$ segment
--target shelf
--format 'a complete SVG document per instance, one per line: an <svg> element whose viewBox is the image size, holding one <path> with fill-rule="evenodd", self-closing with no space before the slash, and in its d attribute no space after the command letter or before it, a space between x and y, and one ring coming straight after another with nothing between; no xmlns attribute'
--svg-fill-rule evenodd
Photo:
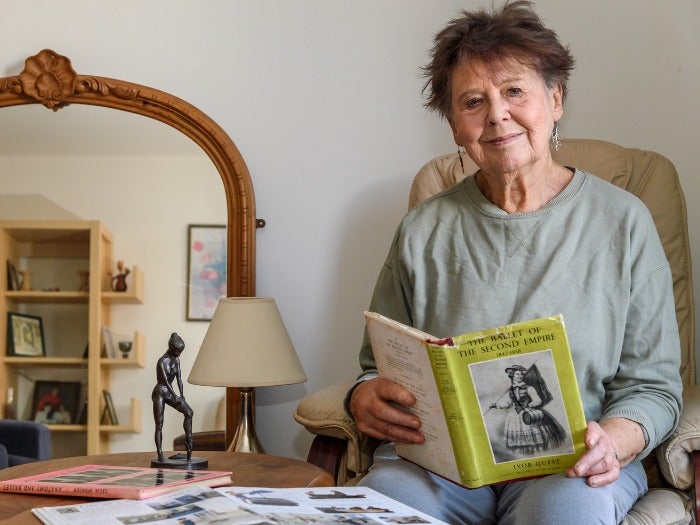
<svg viewBox="0 0 700 525"><path fill-rule="evenodd" d="M126 292L105 291L101 294L103 302L109 304L143 304L143 274L139 267L134 266L129 276L129 284Z"/></svg>
<svg viewBox="0 0 700 525"><path fill-rule="evenodd" d="M100 432L115 433L140 433L142 428L142 409L140 400L136 398L131 398L130 413L130 419L129 424L123 425L108 425L100 424L99 428Z"/></svg>
<svg viewBox="0 0 700 525"><path fill-rule="evenodd" d="M13 244L13 257L44 257L59 258L88 257L90 252L90 233L94 222L88 221L1 221L0 225Z"/></svg>
<svg viewBox="0 0 700 525"><path fill-rule="evenodd" d="M120 368L145 368L145 338L142 333L136 331L134 334L134 341L132 350L129 357L125 359L121 357L115 358L100 358L100 365L105 367Z"/></svg>
<svg viewBox="0 0 700 525"><path fill-rule="evenodd" d="M7 299L17 303L39 303L62 304L76 304L87 303L89 299L89 293L76 291L23 291L6 291L4 295Z"/></svg>
<svg viewBox="0 0 700 525"><path fill-rule="evenodd" d="M87 425L67 424L47 424L46 426L53 432L87 432Z"/></svg>
<svg viewBox="0 0 700 525"><path fill-rule="evenodd" d="M5 356L4 361L5 365L10 366L33 367L86 367L88 363L88 359L73 357L32 357L10 356Z"/></svg>

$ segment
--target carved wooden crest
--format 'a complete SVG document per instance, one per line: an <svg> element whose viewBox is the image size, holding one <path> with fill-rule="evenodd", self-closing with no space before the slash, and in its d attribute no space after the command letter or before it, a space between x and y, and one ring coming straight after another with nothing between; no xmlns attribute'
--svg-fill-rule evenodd
<svg viewBox="0 0 700 525"><path fill-rule="evenodd" d="M66 98L74 93L77 75L71 66L69 59L59 55L50 50L45 49L38 54L25 60L25 68L19 75L20 83L25 93L49 108L56 109L64 102Z"/></svg>
<svg viewBox="0 0 700 525"><path fill-rule="evenodd" d="M50 109L57 110L70 103L72 98L78 95L91 93L98 96L110 95L124 99L136 99L140 90L132 85L128 86L121 82L92 76L78 75L72 67L69 59L49 49L44 49L37 54L26 59L24 70L16 77L7 77L0 85L0 93L10 91L15 94L28 96Z"/></svg>

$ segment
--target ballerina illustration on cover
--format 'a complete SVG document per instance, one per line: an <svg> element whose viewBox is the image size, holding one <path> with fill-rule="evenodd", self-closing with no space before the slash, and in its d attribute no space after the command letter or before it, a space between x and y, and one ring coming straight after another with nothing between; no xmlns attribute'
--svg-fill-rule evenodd
<svg viewBox="0 0 700 525"><path fill-rule="evenodd" d="M564 444L567 436L566 432L560 423L544 408L553 398L536 365L533 365L526 369L523 365L515 364L504 369L510 380L510 386L498 400L490 405L489 409L510 410L506 418L503 431L505 446L517 457L526 457L559 447Z"/></svg>

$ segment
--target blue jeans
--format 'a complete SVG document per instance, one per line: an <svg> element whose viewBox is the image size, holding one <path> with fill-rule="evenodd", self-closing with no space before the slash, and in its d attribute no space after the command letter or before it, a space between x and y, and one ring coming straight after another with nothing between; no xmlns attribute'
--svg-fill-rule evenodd
<svg viewBox="0 0 700 525"><path fill-rule="evenodd" d="M615 524L622 521L632 506L647 490L646 476L640 463L635 462L623 468L617 481L604 487L594 488L588 486L583 478L568 478L563 475L553 475L535 479L505 483L473 489L468 489L450 482L398 457L392 442L380 445L375 453L373 466L359 484L370 487L384 494L452 525L464 524L473 525L502 524L507 525Z"/></svg>

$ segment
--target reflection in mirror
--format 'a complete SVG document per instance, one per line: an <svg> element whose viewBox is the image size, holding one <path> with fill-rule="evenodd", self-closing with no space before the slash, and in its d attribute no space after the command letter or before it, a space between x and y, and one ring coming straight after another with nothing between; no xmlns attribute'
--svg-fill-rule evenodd
<svg viewBox="0 0 700 525"><path fill-rule="evenodd" d="M6 107L0 111L0 155L15 156L172 156L180 157L195 156L207 157L201 148L182 134L167 125L126 112L93 106L73 105L58 111L49 111L41 104ZM213 173L218 176L212 164Z"/></svg>
<svg viewBox="0 0 700 525"><path fill-rule="evenodd" d="M33 211L66 213L103 221L114 234L114 258L142 267L145 277L145 305L134 310L113 313L112 324L124 323L130 331L135 323L146 334L149 360L143 373L113 374L112 397L121 392L127 399L131 394L145 400L150 397L152 363L164 347L167 336L184 318L184 301L186 224L204 222L227 223L228 268L227 296L254 295L255 212L252 184L243 159L228 135L213 121L190 104L167 93L121 80L75 74L68 59L46 49L27 60L24 70L16 77L0 78L0 128L23 135L22 144L46 142L31 124L31 117L10 115L6 125L1 118L7 107L41 103L53 109L64 107L57 114L35 105L53 117L85 105L118 109L159 120L180 131L199 146L207 156L174 155L164 151L159 155L122 154L107 150L95 155L57 146L52 152L47 142L42 149L6 152L0 158L0 192L13 195L36 194L44 196L55 204L35 206ZM96 113L86 117L76 113L68 127L56 126L53 135L74 140L74 144L88 144L87 136L102 136L103 145L119 141L95 129ZM145 424L142 436L112 434L110 451L151 449L150 425ZM189 322L178 332L195 343L183 353L183 366L190 366L205 328ZM226 427L229 437L236 420L236 391L229 389ZM171 437L179 433L177 421L165 422ZM122 123L121 135L135 133L134 123ZM213 407L204 417L201 428L206 428L213 417ZM209 182L212 164L220 177ZM146 118L137 119L165 127ZM222 182L226 200L221 201ZM186 195L184 202L175 198Z"/></svg>
<svg viewBox="0 0 700 525"><path fill-rule="evenodd" d="M100 220L113 235L113 259L123 259L128 266L137 265L144 273L145 300L143 305L112 308L112 330L116 333L142 332L146 342L146 367L142 369L117 369L112 372L110 389L121 422L128 421L131 397L139 397L143 406L142 434L116 434L111 437L110 451L150 450L153 445L149 406L150 394L155 378L155 360L165 349L170 332L177 331L189 344L182 356L183 371L190 369L207 325L185 321L187 224L226 224L226 201L220 176L205 154L184 135L158 122L122 112L88 106L72 106L55 113L38 106L18 106L0 110L0 130L13 129L12 137L0 137L3 150L0 156L0 219L67 219ZM81 330L62 331L67 316L84 319L74 308L38 308L32 310L44 319L45 338L54 356L70 356L85 344ZM194 426L198 430L213 430L216 405L224 390L185 385L188 402L197 409ZM85 442L68 433L54 433L54 457L85 454ZM35 367L24 372L25 382L45 379L74 381L80 379L74 370L62 369L48 371ZM170 417L165 420L166 443L182 432L182 418ZM6 145L19 137L30 139L35 151L24 142L18 142L17 156ZM145 148L151 140L159 146L152 153ZM22 203L8 218L12 201ZM42 288L41 275L35 275L36 285ZM20 416L31 408L19 407ZM83 120L91 123L89 128L81 127ZM80 143L74 139L85 132ZM31 383L22 387L30 391Z"/></svg>

